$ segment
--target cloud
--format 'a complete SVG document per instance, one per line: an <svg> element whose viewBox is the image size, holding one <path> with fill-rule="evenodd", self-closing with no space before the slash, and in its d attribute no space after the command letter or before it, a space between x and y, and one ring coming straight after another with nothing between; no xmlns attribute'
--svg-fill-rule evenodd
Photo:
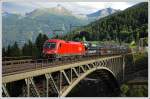
<svg viewBox="0 0 150 99"><path fill-rule="evenodd" d="M74 13L79 13L86 14L94 12L98 10L110 7L116 9L124 10L125 9L137 3L138 2L51 2L45 1L47 2L40 2L42 1L38 2L39 1L35 2L31 1L25 2L26 1L22 2L5 2L2 4L2 8L4 11L13 12L23 13L30 12L35 9L40 8L48 8L57 6L59 4L66 8L70 10Z"/></svg>
<svg viewBox="0 0 150 99"><path fill-rule="evenodd" d="M124 10L125 9L139 2L131 2L133 3L129 2L77 2L77 4L84 6L89 6L87 7L92 8L97 10L98 9L102 9L110 7L116 9Z"/></svg>
<svg viewBox="0 0 150 99"><path fill-rule="evenodd" d="M17 13L21 13L21 14L25 12L29 12L35 9L36 8L38 8L36 6L29 3L24 2L24 3L19 2L21 3L15 2L3 2L2 5L2 10L5 11L13 13L16 12Z"/></svg>

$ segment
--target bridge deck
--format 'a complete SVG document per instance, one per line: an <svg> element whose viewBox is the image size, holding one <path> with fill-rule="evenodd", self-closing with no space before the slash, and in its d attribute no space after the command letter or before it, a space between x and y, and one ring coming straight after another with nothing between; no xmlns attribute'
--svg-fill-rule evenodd
<svg viewBox="0 0 150 99"><path fill-rule="evenodd" d="M26 72L31 70L35 70L49 67L55 67L61 65L76 63L76 62L88 60L92 59L96 59L98 57L87 57L82 59L78 60L80 59L70 60L64 60L58 61L46 59L40 59L34 60L30 59L24 60L18 60L8 61L4 61L2 65L2 74L5 75L11 75L15 73ZM100 58L99 56L98 58Z"/></svg>
<svg viewBox="0 0 150 99"><path fill-rule="evenodd" d="M64 64L55 66L53 65L54 66L49 65L51 66L47 65L49 64L45 65L45 67L33 69L34 68L30 68L28 71L24 71L20 70L22 71L13 72L9 74L4 74L2 77L2 83L6 83L15 81L23 79L30 77L33 77L42 75L48 73L50 73L63 70L66 69L76 67L80 65L90 64L91 63L97 61L109 59L114 58L121 57L121 55L116 55L118 56L114 56L102 58L90 60L83 61L74 63L67 64L63 65ZM29 67L31 64L28 64Z"/></svg>

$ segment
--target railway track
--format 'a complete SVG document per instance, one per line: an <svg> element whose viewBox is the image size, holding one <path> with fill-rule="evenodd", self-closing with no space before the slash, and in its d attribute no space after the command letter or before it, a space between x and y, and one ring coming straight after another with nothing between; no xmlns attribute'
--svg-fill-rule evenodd
<svg viewBox="0 0 150 99"><path fill-rule="evenodd" d="M119 54L107 55L95 55L97 54L82 57L74 58L65 58L62 60L61 58L61 60L56 58L42 59L34 59L36 58L30 59L28 56L28 58L23 60L19 59L15 60L7 60L9 61L5 60L7 61L3 60L2 63L2 76L11 75L25 72L30 71L42 69L47 68L66 65L68 64L72 64L78 62L90 60L101 58L113 56L118 55L123 55L126 53L123 54ZM125 54L133 54L131 53L127 53Z"/></svg>
<svg viewBox="0 0 150 99"><path fill-rule="evenodd" d="M46 68L55 67L53 66L57 67L55 66L60 66L68 64L70 64L82 61L94 59L105 57L109 56L108 55L106 56L92 55L94 56L90 56L82 57L73 59L69 59L61 60L52 58L54 59L31 59L19 60L3 61L2 62L2 76L10 75L24 72L35 70ZM111 56L113 56L112 54Z"/></svg>

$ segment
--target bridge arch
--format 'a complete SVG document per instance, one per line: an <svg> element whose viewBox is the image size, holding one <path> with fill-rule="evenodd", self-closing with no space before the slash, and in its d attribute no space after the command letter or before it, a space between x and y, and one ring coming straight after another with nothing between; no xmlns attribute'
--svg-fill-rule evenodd
<svg viewBox="0 0 150 99"><path fill-rule="evenodd" d="M96 67L98 68L93 68L89 70L81 75L73 82L72 81L72 85L71 83L68 87L61 95L63 97L67 96L69 93L69 91L70 93L72 89L78 84L79 84L79 82L89 75L96 71L105 70L106 71L113 76L113 77L116 81L117 83L117 79L115 75L109 68L105 67Z"/></svg>
<svg viewBox="0 0 150 99"><path fill-rule="evenodd" d="M5 76L3 78L3 88L4 92L3 93L8 96L9 96L9 92L7 89L6 84L10 82L21 80L23 79L25 82L25 88L26 93L23 94L26 96L36 96L40 97L41 95L49 97L47 96L53 95L54 92L56 95L57 96L63 97L68 95L73 88L82 80L89 75L99 70L105 70L109 72L116 81L121 80L122 80L123 62L122 62L123 60L121 55L117 55L119 56L106 57L102 58L96 58L92 60L77 62L79 63L68 64L60 66L54 66L56 67L38 69L33 71L28 71L28 72ZM38 87L38 85L35 80L34 78L37 77L41 76L41 74L44 80L45 85L42 86L44 90L42 94L39 94L40 90ZM119 75L121 79L117 79ZM43 94L44 92L44 95Z"/></svg>

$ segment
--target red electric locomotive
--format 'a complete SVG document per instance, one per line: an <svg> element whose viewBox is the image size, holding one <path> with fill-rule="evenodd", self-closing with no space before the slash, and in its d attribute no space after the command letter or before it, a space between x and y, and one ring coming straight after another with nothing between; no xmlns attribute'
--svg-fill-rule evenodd
<svg viewBox="0 0 150 99"><path fill-rule="evenodd" d="M43 48L43 52L44 56L58 58L64 56L75 56L80 55L80 56L85 54L85 48L83 43L79 42L67 41L56 39L51 39L47 40L44 44Z"/></svg>

